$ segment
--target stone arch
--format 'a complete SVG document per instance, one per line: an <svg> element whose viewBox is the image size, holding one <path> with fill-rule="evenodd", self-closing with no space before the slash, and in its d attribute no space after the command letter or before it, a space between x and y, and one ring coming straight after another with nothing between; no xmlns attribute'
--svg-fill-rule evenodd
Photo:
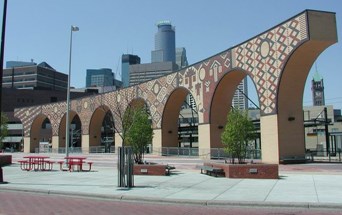
<svg viewBox="0 0 342 215"><path fill-rule="evenodd" d="M80 138L77 142L77 144L73 147L82 147L82 124L81 120L79 116L76 112L71 110L69 113L70 119L70 123L73 124L73 121L76 125L76 130L80 130L79 138ZM59 131L59 147L65 147L66 129L66 115L65 113L60 122ZM72 129L72 126L69 127ZM71 136L71 131L70 134ZM71 142L70 143L71 145Z"/></svg>
<svg viewBox="0 0 342 215"><path fill-rule="evenodd" d="M133 108L144 107L146 108L148 113L150 116L151 118L151 113L150 108L147 101L144 99L140 97L138 97L133 99L132 99L129 103L126 108L125 113L126 115L126 113L129 108ZM151 119L151 125L152 127L152 123L153 123Z"/></svg>
<svg viewBox="0 0 342 215"><path fill-rule="evenodd" d="M195 98L191 95L193 94L189 93L184 100L179 113L178 122L178 147L183 148L181 147L188 148L198 148L198 121L199 123L198 107Z"/></svg>
<svg viewBox="0 0 342 215"><path fill-rule="evenodd" d="M133 98L129 103L126 108L125 113L126 113L129 108L145 107L146 108L148 113L151 114L150 108L147 101L144 99L140 97L136 97L138 98Z"/></svg>
<svg viewBox="0 0 342 215"><path fill-rule="evenodd" d="M302 100L304 85L309 69L316 58L324 49L337 42L336 18L335 13L307 10L243 43L184 69L139 85L119 90L112 94L107 94L102 102L102 96L90 96L77 101L71 102L72 109L77 111L84 127L83 136L88 135L89 117L98 106L104 102L115 112L116 106L124 111L131 100L139 95L148 101L153 114L154 127L157 132L154 139L156 145L162 142L163 146L174 146L177 142L177 123L180 106L188 92L187 88L194 94L198 102L200 115L199 133L203 134L200 138L200 148L207 149L220 144L218 127L223 127L223 120L225 121L224 107L219 106L218 100L229 101L225 106L225 111L228 111L229 103L238 83L246 74L237 72L241 70L246 71L252 76L258 92L261 115L262 158L264 163L278 163L280 157L291 157L304 156L304 142L302 125ZM34 118L41 113L43 108L50 114L52 109L56 115L50 119L60 119L58 115L63 115L66 106L64 102L47 106L36 106L16 109L15 115L23 121L26 147L30 146L30 129ZM222 93L225 85L231 85L228 93ZM60 128L59 140L61 141L65 130ZM232 80L222 78L225 71ZM65 127L65 118L61 123L61 127ZM216 88L216 84L220 79L222 83Z"/></svg>
<svg viewBox="0 0 342 215"><path fill-rule="evenodd" d="M179 87L174 90L170 95L165 105L162 117L162 147L178 147L178 122L180 110L183 103L187 95L192 93L189 90L183 87Z"/></svg>
<svg viewBox="0 0 342 215"><path fill-rule="evenodd" d="M281 74L280 81L278 86L277 103L278 123L279 159L281 160L290 157L299 157L305 154L305 135L303 123L304 119L303 112L303 95L306 81L312 66L315 61L322 52L331 45L331 42L326 41L326 42L310 40L297 48L290 56Z"/></svg>
<svg viewBox="0 0 342 215"><path fill-rule="evenodd" d="M43 128L43 124L46 120L47 121L51 124L51 120L47 116L43 114L39 114L33 121L31 126L30 135L30 141L29 152L35 152L35 149L38 148L41 140L44 141L50 141L52 137L52 130L50 125L50 128Z"/></svg>
<svg viewBox="0 0 342 215"><path fill-rule="evenodd" d="M210 148L222 148L223 146L221 142L221 133L222 133L227 120L227 115L231 109L232 104L232 100L238 85L247 75L251 76L246 71L240 70L232 70L224 75L220 80L216 87L211 103L210 112ZM256 84L253 82L254 86Z"/></svg>
<svg viewBox="0 0 342 215"><path fill-rule="evenodd" d="M119 137L120 135L120 139L117 139L118 145L122 145L123 143L123 126L122 120L126 119L126 117L131 118L132 116L130 110L134 110L134 108L136 108L145 107L147 111L150 116L151 120L151 127L153 123L153 122L151 114L151 111L147 101L144 99L140 97L136 97L129 100L127 100L127 102L125 106L123 108L124 110L118 114L116 113L117 120L121 123L117 125L116 130L118 132L120 132ZM120 115L119 117L117 116Z"/></svg>
<svg viewBox="0 0 342 215"><path fill-rule="evenodd" d="M101 135L102 131L101 130L103 123L104 120L106 116L106 114L110 114L113 118L113 115L111 111L108 106L103 105L99 107L94 111L90 120L89 127L89 146L100 146L101 144Z"/></svg>
<svg viewBox="0 0 342 215"><path fill-rule="evenodd" d="M137 98L133 98L129 103L127 106L126 110L127 112L127 109L133 107L133 108L136 107L141 107L145 106L149 111L149 106L146 100L142 98L138 97Z"/></svg>

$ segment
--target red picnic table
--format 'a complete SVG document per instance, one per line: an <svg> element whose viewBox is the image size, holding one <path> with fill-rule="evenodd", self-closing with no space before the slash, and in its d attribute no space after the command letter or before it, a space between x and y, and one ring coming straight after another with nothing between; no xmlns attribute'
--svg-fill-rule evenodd
<svg viewBox="0 0 342 215"><path fill-rule="evenodd" d="M49 158L48 156L34 155L32 155L28 156L22 157L28 159L26 160L20 160L18 161L20 164L21 169L24 170L28 171L32 170L39 171L37 170L46 171L51 171L53 166L54 161L47 160L45 160Z"/></svg>
<svg viewBox="0 0 342 215"><path fill-rule="evenodd" d="M64 161L58 161L58 162L60 165L60 169L63 171L91 171L91 167L93 162L85 162L86 158L87 157L75 156L69 156L64 158L66 163L67 168L63 168ZM88 169L84 169L84 164L87 163L89 168Z"/></svg>

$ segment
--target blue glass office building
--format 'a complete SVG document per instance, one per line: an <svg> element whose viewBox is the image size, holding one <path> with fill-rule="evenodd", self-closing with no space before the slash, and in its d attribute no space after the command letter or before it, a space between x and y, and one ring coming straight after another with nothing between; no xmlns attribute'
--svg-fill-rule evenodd
<svg viewBox="0 0 342 215"><path fill-rule="evenodd" d="M139 64L140 64L140 60L141 60L139 56L135 55L127 54L123 54L122 57L122 63L121 74L123 85L123 87L128 87L130 82L130 65Z"/></svg>
<svg viewBox="0 0 342 215"><path fill-rule="evenodd" d="M97 87L114 86L114 78L115 80L114 74L111 69L107 68L103 68L101 69L87 69L86 82L86 87Z"/></svg>
<svg viewBox="0 0 342 215"><path fill-rule="evenodd" d="M151 59L152 63L159 62L166 62L170 61L175 63L176 50L175 39L175 28L172 26L170 21L162 21L158 23L157 22L158 31L155 35L155 49L151 54Z"/></svg>

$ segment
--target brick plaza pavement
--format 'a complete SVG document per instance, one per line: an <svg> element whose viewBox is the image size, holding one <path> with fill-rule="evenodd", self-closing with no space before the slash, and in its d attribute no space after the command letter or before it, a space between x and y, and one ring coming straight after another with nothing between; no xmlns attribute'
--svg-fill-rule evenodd
<svg viewBox="0 0 342 215"><path fill-rule="evenodd" d="M143 202L157 202L208 205L234 205L257 206L280 206L310 208L342 208L342 164L313 164L280 166L280 179L275 180L269 179L231 179L220 177L213 177L201 174L195 167L204 162L199 158L180 158L152 156L147 156L145 160L161 163L176 165L176 171L170 176L135 176L135 187L131 189L122 189L117 187L116 155L87 155L88 159L94 161L93 172L66 172L58 171L58 167L54 167L54 171L48 172L22 171L16 161L22 158L25 154L13 154L14 164L3 168L4 172L4 179L10 183L0 185L0 191L24 191L47 194L65 195L69 196L121 200L131 200ZM51 159L60 160L65 155L49 154Z"/></svg>
<svg viewBox="0 0 342 215"><path fill-rule="evenodd" d="M342 214L341 209L299 208L277 207L243 207L216 205L208 206L204 205L159 203L152 203L114 200L97 198L84 198L59 195L41 194L12 191L0 191L0 215L44 215L48 214L53 215L86 215L90 214L103 215L107 215L112 214L121 215L189 215L193 214L200 215L214 214L235 215L237 214L242 215L278 215L283 214L290 215L335 215Z"/></svg>

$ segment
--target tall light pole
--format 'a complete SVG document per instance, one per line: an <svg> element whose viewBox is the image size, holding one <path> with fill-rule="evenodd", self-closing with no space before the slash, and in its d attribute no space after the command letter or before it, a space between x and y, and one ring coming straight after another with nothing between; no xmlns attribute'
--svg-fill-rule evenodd
<svg viewBox="0 0 342 215"><path fill-rule="evenodd" d="M3 11L2 28L1 38L0 57L0 115L2 112L2 90L3 74L4 56L5 38L6 23L7 13L7 0L4 0ZM1 124L2 120L2 116L1 114L0 121L1 126L3 124ZM1 131L1 127L0 128L0 133ZM1 151L1 147L0 149Z"/></svg>
<svg viewBox="0 0 342 215"><path fill-rule="evenodd" d="M65 138L66 142L65 146L66 150L66 157L70 156L69 155L69 151L70 141L69 142L70 122L69 116L70 108L70 89L71 71L71 67L72 49L72 40L73 32L78 31L79 31L79 28L76 26L71 26L70 43L69 63L69 65L68 82L67 91L67 95L66 114L66 133Z"/></svg>
<svg viewBox="0 0 342 215"><path fill-rule="evenodd" d="M1 132L2 123L2 88L3 70L4 54L5 36L6 23L7 9L7 0L4 0L3 14L2 25L1 43L0 58L0 134L2 131ZM3 171L0 163L0 184L5 183L7 183L3 181ZM1 151L3 149L1 148L0 148Z"/></svg>

